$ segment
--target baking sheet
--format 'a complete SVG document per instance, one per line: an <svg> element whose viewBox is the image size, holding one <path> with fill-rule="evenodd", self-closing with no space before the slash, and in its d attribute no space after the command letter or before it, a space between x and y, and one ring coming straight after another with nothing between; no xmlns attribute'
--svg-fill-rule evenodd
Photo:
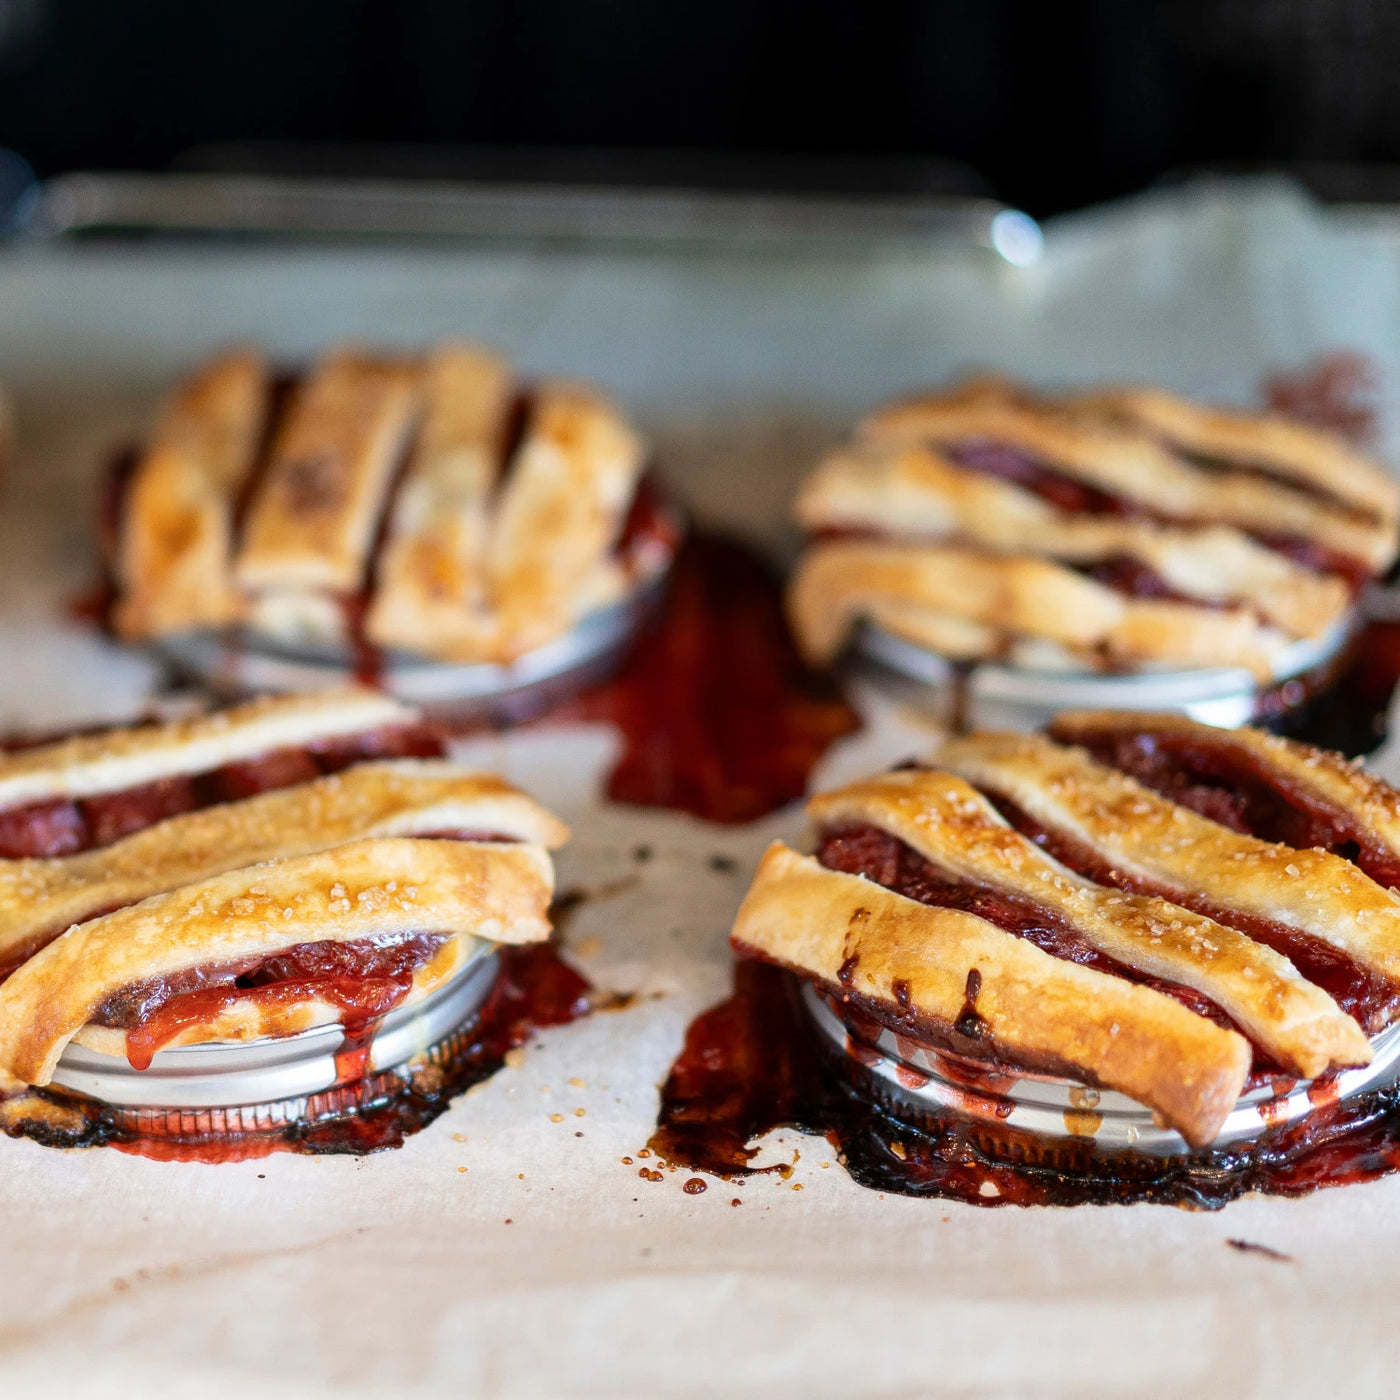
<svg viewBox="0 0 1400 1400"><path fill-rule="evenodd" d="M802 838L794 811L739 829L597 802L615 740L605 728L577 728L471 740L461 751L532 789L574 825L558 883L592 892L566 927L571 954L599 985L642 993L632 1007L551 1031L401 1150L366 1159L279 1157L222 1167L144 1162L113 1151L59 1152L0 1138L0 1391L7 1394L394 1396L1083 1396L1393 1394L1400 1345L1391 1316L1400 1275L1400 1178L1287 1202L1246 1199L1212 1215L1157 1207L999 1210L881 1196L853 1186L821 1140L776 1134L766 1156L796 1162L794 1173L685 1194L681 1172L653 1184L637 1175L663 1078L690 1018L728 987L725 933L755 859L771 837ZM887 392L980 363L1060 382L1144 374L1184 389L1247 402L1262 372L1338 346L1371 354L1392 404L1400 381L1400 221L1378 215L1321 216L1285 186L1189 188L1052 226L1045 262L1021 272L969 254L679 259L592 253L293 252L244 247L23 249L0 256L0 374L16 400L21 452L0 497L0 725L36 728L135 714L160 683L158 670L82 629L65 605L89 580L88 509L100 451L141 426L160 383L208 345L242 334L298 358L338 335L415 344L452 331L497 340L532 370L590 373L612 384L654 430L668 474L704 520L734 523L779 552L791 543L782 512L794 479L855 412ZM931 732L867 697L873 726L830 755L816 779L827 784L929 746ZM1230 1248L1231 1238L1269 1246L1288 1259Z"/></svg>

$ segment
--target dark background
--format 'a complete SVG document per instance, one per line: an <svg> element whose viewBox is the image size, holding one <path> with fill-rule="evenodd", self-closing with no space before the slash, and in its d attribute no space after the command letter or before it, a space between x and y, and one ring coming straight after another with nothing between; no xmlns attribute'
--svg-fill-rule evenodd
<svg viewBox="0 0 1400 1400"><path fill-rule="evenodd" d="M947 157L977 169L1000 196L1041 215L1135 190L1183 168L1304 163L1317 186L1355 197L1387 186L1385 164L1400 158L1400 4L1373 0L970 0L960 3L797 3L786 0L713 0L706 5L610 0L117 0L0 0L0 143L18 149L42 175L70 168L165 168L209 143L353 142L335 163L452 172L455 144L498 146L485 173L510 176L562 170L597 178L674 178L684 181L900 186L938 185L944 174L924 158ZM599 149L744 153L766 157L736 178L720 163L590 157L580 163L531 153ZM906 157L864 169L846 160L829 168L788 157ZM430 144L439 165L380 150L385 145ZM258 166L268 152L245 147L214 163ZM301 151L301 165L330 158Z"/></svg>

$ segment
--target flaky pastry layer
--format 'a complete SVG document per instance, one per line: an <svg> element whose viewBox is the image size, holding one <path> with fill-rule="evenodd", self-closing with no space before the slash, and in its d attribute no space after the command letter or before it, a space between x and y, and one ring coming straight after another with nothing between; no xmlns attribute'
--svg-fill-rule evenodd
<svg viewBox="0 0 1400 1400"><path fill-rule="evenodd" d="M365 689L348 689L293 696L264 697L231 708L169 722L82 735L51 744L0 755L0 810L59 798L79 798L120 791L178 775L197 774L277 750L414 722L418 712L380 693Z"/></svg>
<svg viewBox="0 0 1400 1400"><path fill-rule="evenodd" d="M425 409L420 433L395 502L387 540L379 563L377 588L366 623L367 636L378 645L473 660L491 651L494 623L486 591L486 551L493 492L500 473L516 386L505 359L482 348L453 344L439 347L430 358L424 376Z"/></svg>
<svg viewBox="0 0 1400 1400"><path fill-rule="evenodd" d="M222 873L274 859L303 855L367 838L452 833L502 836L554 850L568 839L567 828L531 798L494 775L473 771L443 760L404 759L362 764L338 774L169 818L109 846L62 858L0 861L0 965L43 944L77 921Z"/></svg>
<svg viewBox="0 0 1400 1400"><path fill-rule="evenodd" d="M1026 1068L1061 1074L1124 1093L1152 1108L1195 1147L1212 1141L1241 1092L1253 1055L1245 1038L1198 1016L1165 995L1052 956L972 914L919 904L865 879L834 872L776 842L766 853L735 921L731 940L741 954L756 955L818 980L839 994L855 993L934 1033L967 1025L970 988L985 1050Z"/></svg>
<svg viewBox="0 0 1400 1400"><path fill-rule="evenodd" d="M495 660L510 661L556 636L584 614L620 596L627 581L609 553L620 532L644 462L645 445L608 400L592 388L560 383L542 386L536 398L532 418L504 488L487 554L488 587L498 626Z"/></svg>
<svg viewBox="0 0 1400 1400"><path fill-rule="evenodd" d="M273 444L271 455L250 506L235 570L240 587L254 593L318 591L350 596L362 587L373 534L394 472L400 462L419 410L420 369L412 362L379 358L343 349L328 356L299 387Z"/></svg>
<svg viewBox="0 0 1400 1400"><path fill-rule="evenodd" d="M345 942L427 933L502 943L528 943L548 938L553 874L548 854L537 845L384 838L359 841L312 854L277 860L200 881L74 926L24 964L0 988L0 1082L46 1085L65 1046L111 996L137 983L181 972L262 957L308 942Z"/></svg>
<svg viewBox="0 0 1400 1400"><path fill-rule="evenodd" d="M1052 725L1053 736L1068 744L1081 743L1098 736L1135 735L1201 743L1210 751L1234 757L1244 767L1257 767L1264 779L1287 791L1294 802L1324 818L1333 818L1357 835L1363 845L1392 857L1400 857L1400 792L1362 767L1333 751L1321 749L1250 727L1224 731L1175 714L1101 711L1072 711L1059 714Z"/></svg>
<svg viewBox="0 0 1400 1400"><path fill-rule="evenodd" d="M116 568L119 590L112 621L120 635L137 640L193 628L227 626L242 617L243 603L232 578L233 522L238 498L259 447L268 410L269 380L267 365L256 351L229 351L206 364L172 393L159 413L153 434L135 469L124 500Z"/></svg>
<svg viewBox="0 0 1400 1400"><path fill-rule="evenodd" d="M1286 639L1244 610L1210 610L1179 602L1131 598L1047 560L1027 555L999 555L951 545L916 545L853 539L814 544L802 556L788 592L788 610L800 647L814 664L827 664L839 654L859 619L869 617L904 636L926 644L930 638L919 622L923 616L960 619L982 631L967 635L1003 651L1016 638L1039 638L1062 645L1092 664L1238 665L1265 679Z"/></svg>
<svg viewBox="0 0 1400 1400"><path fill-rule="evenodd" d="M1072 400L1073 410L1150 431L1172 446L1208 458L1252 468L1308 486L1323 495L1384 520L1394 521L1400 513L1400 485L1373 460L1353 450L1337 435L1274 413L1248 413L1201 405L1151 386L1106 388Z"/></svg>
<svg viewBox="0 0 1400 1400"><path fill-rule="evenodd" d="M1281 924L1341 949L1358 962L1393 982L1400 979L1400 898L1379 886L1349 861L1322 850L1301 850L1239 834L1163 797L1077 748L1061 746L1041 735L990 733L952 739L938 751L938 763L990 795L1007 798L1046 830L1064 835L1131 882L1138 881L1193 905L1206 901L1226 917L1232 912Z"/></svg>
<svg viewBox="0 0 1400 1400"><path fill-rule="evenodd" d="M1047 912L1098 951L1129 968L1195 990L1207 996L1277 1060L1300 1076L1311 1078L1334 1066L1366 1064L1373 1053L1358 1024L1341 1011L1326 993L1302 977L1282 955L1236 931L1158 897L1134 895L1096 885L1065 868L1008 825L970 784L950 773L931 770L904 770L887 773L811 799L806 810L829 830L852 824L870 824L898 838L951 879L1015 897Z"/></svg>
<svg viewBox="0 0 1400 1400"><path fill-rule="evenodd" d="M1244 604L1294 638L1315 637L1337 622L1351 604L1350 590L1341 578L1308 571L1229 526L1173 527L1142 517L1078 514L1056 508L1027 489L954 463L928 445L875 443L841 450L829 456L804 483L796 504L796 518L808 531L855 530L897 540L964 543L1004 554L1032 553L1068 563L1092 564L1120 557L1131 558L1155 571L1174 591L1203 602Z"/></svg>
<svg viewBox="0 0 1400 1400"><path fill-rule="evenodd" d="M1008 444L1069 477L1128 501L1166 521L1228 524L1245 531L1299 536L1359 561L1378 573L1396 558L1397 534L1394 523L1318 500L1315 496L1246 471L1214 471L1189 463L1146 434L1115 429L1082 413L1076 416L1051 404L1034 404L1010 391L1000 394L987 389L976 394L937 394L893 404L869 416L859 429L865 441L935 443L991 442Z"/></svg>

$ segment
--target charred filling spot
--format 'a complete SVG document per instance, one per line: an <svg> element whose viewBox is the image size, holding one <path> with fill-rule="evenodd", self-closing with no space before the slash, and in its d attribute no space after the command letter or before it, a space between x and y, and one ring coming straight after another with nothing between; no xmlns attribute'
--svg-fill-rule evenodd
<svg viewBox="0 0 1400 1400"><path fill-rule="evenodd" d="M440 757L446 751L442 734L434 725L414 724L384 727L354 735L319 740L302 747L281 749L199 774L176 776L122 791L73 800L57 799L0 811L0 859L57 857L105 846L169 817L300 783L322 775L340 772L364 760L404 757Z"/></svg>
<svg viewBox="0 0 1400 1400"><path fill-rule="evenodd" d="M1323 848L1348 860L1385 887L1400 886L1400 859L1356 824L1350 814L1295 786L1259 762L1256 757L1225 742L1215 744L1199 736L1111 732L1073 734L1071 740L1088 749L1098 759L1166 797L1236 831L1300 849Z"/></svg>
<svg viewBox="0 0 1400 1400"><path fill-rule="evenodd" d="M1301 975L1328 993L1343 1011L1352 1016L1370 1036L1390 1025L1400 1012L1400 987L1365 967L1347 953L1322 940L1278 922L1217 905L1203 895L1186 889L1174 889L1121 872L1089 848L1063 833L1047 829L1009 798L994 792L985 793L1010 824L1064 864L1093 881L1136 893L1163 897L1224 924L1286 956Z"/></svg>
<svg viewBox="0 0 1400 1400"><path fill-rule="evenodd" d="M102 1001L90 1020L94 1025L126 1031L127 1055L134 1069L148 1069L154 1054L189 1028L208 1024L235 1003L251 1003L266 1011L319 999L340 1010L348 1038L355 1038L402 1001L412 987L414 975L448 942L445 935L416 934L392 940L323 941L304 943L263 958L188 970L132 984Z"/></svg>
<svg viewBox="0 0 1400 1400"><path fill-rule="evenodd" d="M904 896L932 906L956 909L978 916L1010 934L1027 939L1049 955L1159 991L1224 1028L1240 1030L1214 1002L1197 991L1145 974L1116 961L1092 946L1070 924L1055 913L1022 898L944 876L928 860L897 837L873 825L862 824L829 830L822 836L815 855L819 862L830 869L863 876ZM967 1004L954 1029L975 1039L986 1025L976 1010L976 997L981 988L981 975L968 975ZM1255 1053L1256 1070L1277 1069L1258 1046Z"/></svg>

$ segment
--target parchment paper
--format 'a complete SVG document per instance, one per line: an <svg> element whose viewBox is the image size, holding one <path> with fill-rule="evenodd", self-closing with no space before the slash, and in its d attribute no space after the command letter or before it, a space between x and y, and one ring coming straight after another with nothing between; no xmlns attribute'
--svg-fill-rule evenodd
<svg viewBox="0 0 1400 1400"><path fill-rule="evenodd" d="M596 801L614 739L605 729L574 729L471 741L462 751L529 787L573 823L575 839L559 860L559 886L593 891L566 929L572 955L599 985L643 992L632 1007L552 1031L401 1150L366 1159L291 1157L223 1167L150 1163L111 1151L59 1152L0 1138L0 1394L342 1396L1257 1396L1396 1393L1400 1178L1286 1202L1253 1198L1211 1215L1156 1207L998 1210L880 1196L852 1185L822 1140L778 1135L765 1149L796 1171L686 1195L681 1172L654 1184L637 1175L663 1078L690 1018L728 988L727 927L757 855L772 836L803 837L797 812L735 830ZM694 260L595 252L291 252L242 248L22 250L0 256L0 375L16 394L21 452L0 504L0 723L40 728L137 712L158 678L153 666L98 639L66 615L64 602L88 580L92 472L102 449L141 425L160 383L206 346L243 334L300 356L338 335L417 344L451 331L505 343L532 369L592 373L614 385L654 429L668 473L701 513L784 548L783 506L796 476L857 410L885 393L980 362L1058 382L1142 374L1188 390L1247 402L1262 372L1341 345L1376 357L1391 401L1400 382L1400 224L1360 212L1323 218L1286 187L1252 185L1180 190L1054 227L1045 264L1021 273L966 252ZM875 704L871 728L828 758L820 783L926 749L934 738L909 717ZM1230 1249L1230 1238L1269 1245L1288 1260Z"/></svg>

